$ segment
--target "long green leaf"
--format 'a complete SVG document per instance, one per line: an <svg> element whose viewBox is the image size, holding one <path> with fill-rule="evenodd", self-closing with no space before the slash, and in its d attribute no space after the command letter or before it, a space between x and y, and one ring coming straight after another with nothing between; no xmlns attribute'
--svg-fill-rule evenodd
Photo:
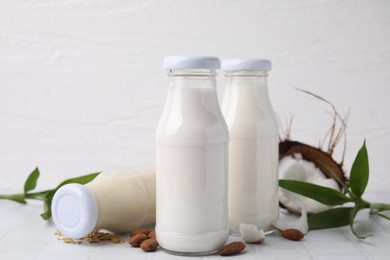
<svg viewBox="0 0 390 260"><path fill-rule="evenodd" d="M69 179L62 182L54 189L55 191L59 189L61 187L67 184L74 183L82 184L82 185L87 183L93 180L100 172L96 173L94 173L82 176Z"/></svg>
<svg viewBox="0 0 390 260"><path fill-rule="evenodd" d="M352 191L356 196L360 198L364 192L366 188L368 182L369 176L369 161L365 141L364 141L363 145L359 151L355 159L351 169L349 181L350 187Z"/></svg>
<svg viewBox="0 0 390 260"><path fill-rule="evenodd" d="M25 194L30 191L34 189L35 189L37 182L38 179L40 174L38 168L35 168L30 174L26 180L24 186L24 192Z"/></svg>
<svg viewBox="0 0 390 260"><path fill-rule="evenodd" d="M348 202L352 202L352 200L343 194L337 191L330 188L325 187L309 183L293 180L279 180L279 186L285 189L313 199L317 201L326 205L332 206L337 205L341 205Z"/></svg>
<svg viewBox="0 0 390 260"><path fill-rule="evenodd" d="M353 207L338 207L340 208L336 208L325 211L317 214L311 215L308 218L309 229L311 230L320 229L332 228L350 225L350 216L354 209Z"/></svg>

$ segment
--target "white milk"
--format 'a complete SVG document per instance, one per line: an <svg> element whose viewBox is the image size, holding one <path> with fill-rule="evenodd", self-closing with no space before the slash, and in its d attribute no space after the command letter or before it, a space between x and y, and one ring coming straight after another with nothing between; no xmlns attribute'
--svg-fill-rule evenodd
<svg viewBox="0 0 390 260"><path fill-rule="evenodd" d="M277 171L278 161L278 131L277 122L268 95L266 78L267 73L258 71L230 71L224 60L223 69L228 71L226 78L226 85L222 108L225 119L229 129L230 140L229 147L229 226L232 233L238 233L240 223L254 224L266 231L272 231L271 225L278 217L278 175Z"/></svg>
<svg viewBox="0 0 390 260"><path fill-rule="evenodd" d="M90 233L94 228L103 229L119 233L128 232L141 226L149 225L155 223L156 194L155 191L155 164L141 164L123 168L120 168L104 171L100 174L92 181L86 185L74 184L69 184L62 187L57 191L53 199L52 207L53 219L56 226L64 235L74 238L80 238L85 236Z"/></svg>
<svg viewBox="0 0 390 260"><path fill-rule="evenodd" d="M177 254L203 254L217 250L224 245L228 238L227 197L227 161L228 131L219 107L215 86L215 79L210 72L206 74L192 71L191 76L185 75L185 71L171 73L170 84L165 107L156 131L156 162L157 204L156 235L160 246L169 252Z"/></svg>
<svg viewBox="0 0 390 260"><path fill-rule="evenodd" d="M109 171L103 172L91 182L85 185L93 194L97 202L99 218L95 228L103 228L115 232L129 232L138 227L153 224L155 223L156 203L156 192L155 187L156 181L155 168L155 164L147 164L124 168L120 168Z"/></svg>

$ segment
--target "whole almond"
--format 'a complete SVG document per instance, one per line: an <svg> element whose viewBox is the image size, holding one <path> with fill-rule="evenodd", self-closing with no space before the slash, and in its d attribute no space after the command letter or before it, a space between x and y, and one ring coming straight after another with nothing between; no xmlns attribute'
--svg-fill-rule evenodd
<svg viewBox="0 0 390 260"><path fill-rule="evenodd" d="M241 242L234 242L227 245L226 245L220 249L219 248L218 254L220 254L222 256L226 256L235 254L240 252L245 249L245 244Z"/></svg>
<svg viewBox="0 0 390 260"><path fill-rule="evenodd" d="M137 234L143 234L148 235L150 232L150 230L143 228L139 228L134 230L133 230L130 235L131 236L133 236Z"/></svg>
<svg viewBox="0 0 390 260"><path fill-rule="evenodd" d="M143 251L147 252L151 252L156 250L158 246L158 244L156 240L154 239L147 239L143 241L140 246Z"/></svg>
<svg viewBox="0 0 390 260"><path fill-rule="evenodd" d="M304 234L299 230L295 229L286 229L281 233L284 238L295 241L298 241L304 238Z"/></svg>
<svg viewBox="0 0 390 260"><path fill-rule="evenodd" d="M139 247L143 241L147 239L147 235L143 234L136 234L132 236L131 237L129 241L129 244L134 247Z"/></svg>
<svg viewBox="0 0 390 260"><path fill-rule="evenodd" d="M157 240L156 239L156 236L155 231L151 231L148 235L148 238L153 239Z"/></svg>

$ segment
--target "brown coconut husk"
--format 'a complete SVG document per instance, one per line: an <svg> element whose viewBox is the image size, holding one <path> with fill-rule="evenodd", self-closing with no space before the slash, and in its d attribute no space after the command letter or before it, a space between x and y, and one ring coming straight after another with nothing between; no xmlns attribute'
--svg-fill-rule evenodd
<svg viewBox="0 0 390 260"><path fill-rule="evenodd" d="M346 183L347 179L344 172L342 168L342 164L337 162L327 153L318 148L296 141L285 140L279 143L279 160L280 160L287 156L293 156L296 154L300 154L304 160L311 162L324 173L327 178L334 178L338 183L342 190L342 185L337 181L340 180L344 183ZM335 178L334 173L338 178L338 180ZM327 166L331 169L331 171L325 166Z"/></svg>

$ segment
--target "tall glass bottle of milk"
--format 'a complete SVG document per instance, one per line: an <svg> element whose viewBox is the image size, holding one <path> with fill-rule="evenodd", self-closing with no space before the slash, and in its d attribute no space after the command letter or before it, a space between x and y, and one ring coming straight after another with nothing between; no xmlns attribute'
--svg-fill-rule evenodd
<svg viewBox="0 0 390 260"><path fill-rule="evenodd" d="M159 245L168 253L187 255L200 255L214 252L225 244L228 238L228 197L227 190L228 144L229 138L227 126L225 122L218 102L216 90L216 69L220 69L220 60L215 57L201 57L174 56L165 58L163 66L167 69L169 80L169 87L165 106L156 131L156 234Z"/></svg>
<svg viewBox="0 0 390 260"><path fill-rule="evenodd" d="M254 59L230 59L223 61L221 69L225 71L226 81L225 92L222 105L222 110L229 129L230 140L229 147L229 224L231 233L235 234L239 233L239 223L254 224L268 232L272 231L271 223L277 219L278 213L278 124L268 95L267 82L268 71L272 68L270 60Z"/></svg>

